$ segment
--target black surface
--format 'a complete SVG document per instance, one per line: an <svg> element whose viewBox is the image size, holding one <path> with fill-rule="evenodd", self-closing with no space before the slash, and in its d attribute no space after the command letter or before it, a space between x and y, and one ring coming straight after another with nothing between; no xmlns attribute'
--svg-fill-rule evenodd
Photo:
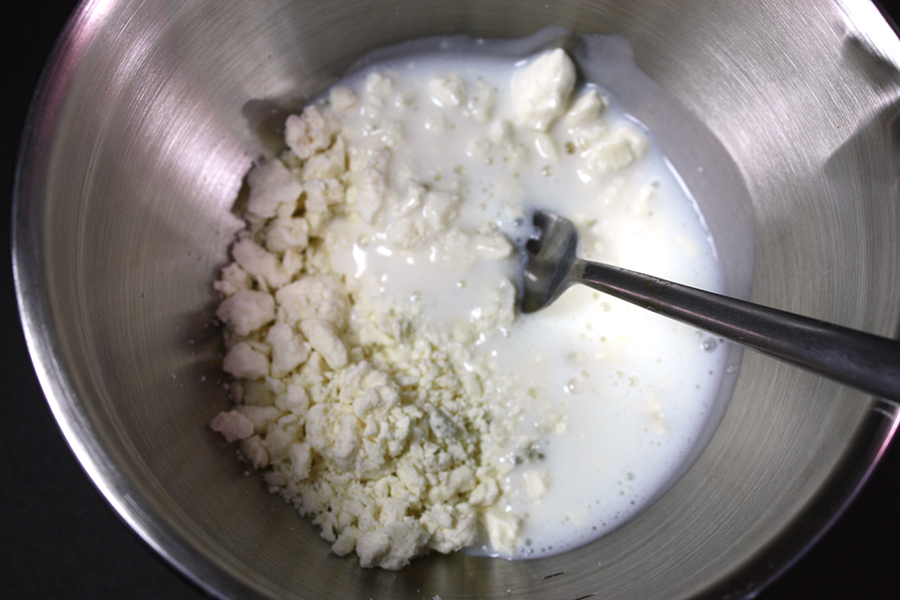
<svg viewBox="0 0 900 600"><path fill-rule="evenodd" d="M0 262L0 366L4 374L0 398L0 538L0 598L199 599L207 597L162 560L118 518L81 469L64 440L43 397L26 350L15 304L9 255ZM821 541L784 576L759 595L761 600L816 599L900 599L900 445L894 443L855 502ZM2 9L2 120L2 170L0 210L0 247L9 248L9 217L15 155L26 111L43 64L76 1L60 0Z"/></svg>

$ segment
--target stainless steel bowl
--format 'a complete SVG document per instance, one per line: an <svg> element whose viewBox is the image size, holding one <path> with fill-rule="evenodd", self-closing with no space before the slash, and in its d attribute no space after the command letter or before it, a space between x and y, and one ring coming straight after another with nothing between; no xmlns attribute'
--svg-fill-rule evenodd
<svg viewBox="0 0 900 600"><path fill-rule="evenodd" d="M229 210L246 170L269 147L265 132L289 109L322 90L366 50L425 35L460 33L489 37L523 37L552 22L578 32L620 33L632 43L637 64L721 142L722 160L736 165L738 184L697 177L708 211L732 211L740 204L714 195L719 183L747 191L747 230L756 233L752 300L889 336L897 334L900 314L900 195L897 182L900 41L870 2L795 0L791 2L476 0L440 3L418 1L160 0L149 2L104 1L84 2L70 23L43 78L21 154L14 218L14 257L20 307L28 342L44 390L67 439L96 484L131 526L174 565L211 593L229 598L655 598L746 597L777 575L832 520L863 480L898 423L898 408L754 355L745 355L733 399L710 444L682 479L640 517L592 544L557 557L513 562L455 555L426 557L398 574L359 568L352 560L332 557L311 526L245 471L206 423L227 404L218 363L222 354L212 319L216 298L209 286L241 221ZM736 269L751 258L734 255Z"/></svg>

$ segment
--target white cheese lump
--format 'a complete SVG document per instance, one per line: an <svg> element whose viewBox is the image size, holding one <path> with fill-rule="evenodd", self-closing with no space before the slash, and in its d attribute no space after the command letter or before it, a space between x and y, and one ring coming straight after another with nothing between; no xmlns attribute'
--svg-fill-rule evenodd
<svg viewBox="0 0 900 600"><path fill-rule="evenodd" d="M628 486L648 498L672 470L671 459L647 479L633 463L632 443L676 454L698 429L671 416L659 390L636 387L643 394L591 422L577 396L579 389L600 396L606 371L619 378L632 375L631 355L617 345L627 329L649 330L641 316L582 295L546 310L548 331L515 313L517 256L511 238L522 235L528 202L576 196L588 199L571 213L582 229L587 256L616 263L615 232L640 240L680 238L662 253L675 264L697 265L677 248L690 248L693 256L709 255L701 225L672 236L658 230L667 219L663 192L672 180L656 175L655 167L638 168L652 149L644 131L610 111L609 98L592 85L576 89L576 67L563 50L550 50L518 64L509 58L483 62L422 56L375 65L341 83L285 123L285 151L249 172L246 225L231 249L232 260L213 287L224 297L216 314L225 327L224 369L235 378L229 387L235 407L214 417L210 427L238 445L244 458L263 471L267 485L312 519L338 556L356 552L363 567L401 568L419 554L465 549L513 558L563 550L553 530L575 545L588 541L641 503L618 487L629 473ZM620 502L598 517L574 501L585 493L570 486L596 480L614 491L589 491ZM607 435L624 450L595 450L582 428L598 428L597 422L622 432ZM613 318L609 345L584 334L609 312ZM625 225L586 217L617 201ZM576 472L585 452L598 457L603 476ZM678 342L650 335L659 351Z"/></svg>

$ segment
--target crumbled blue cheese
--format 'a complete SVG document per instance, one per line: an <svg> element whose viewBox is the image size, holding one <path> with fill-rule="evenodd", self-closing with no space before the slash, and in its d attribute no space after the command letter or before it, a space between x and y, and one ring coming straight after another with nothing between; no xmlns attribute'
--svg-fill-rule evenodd
<svg viewBox="0 0 900 600"><path fill-rule="evenodd" d="M503 505L516 453L561 424L551 411L541 411L546 421L527 431L516 425L526 420L521 394L476 345L480 339L509 327L515 318L515 286L504 276L491 283L465 319L445 325L425 320L415 298L399 301L377 292L379 283L352 276L354 269L365 271L366 247L378 241L380 253L413 262L422 257L455 273L485 262L511 261L513 246L490 218L462 225L468 185L459 166L424 174L412 161L400 113L413 107L423 110L426 136L441 133L464 121L480 128L467 147L471 156L524 169L533 155L548 165L558 163L565 144L575 144L586 176L621 168L646 152L646 141L636 129L608 130L602 119L606 101L592 90L571 101L576 68L562 50L541 54L518 72L511 82L511 108L500 109L497 91L479 78L468 83L457 73L445 73L421 82L420 97L400 89L392 72L371 71L356 90L335 86L324 101L288 118L285 127L286 154L258 165L249 175L248 227L230 249L234 262L224 268L215 288L225 297L216 313L227 329L224 369L237 379L230 387L237 407L219 415L210 423L257 468L265 468L267 485L312 518L337 555L356 552L362 565L398 569L426 551L451 552L486 540L495 552L511 556L519 545L522 520ZM525 479L527 491L541 498L552 481L546 471L534 470ZM521 199L523 192L514 179L497 180L494 192L502 198ZM522 202L510 200L502 209L509 220L523 217ZM566 138L547 132L558 120Z"/></svg>
<svg viewBox="0 0 900 600"><path fill-rule="evenodd" d="M371 75L361 98L345 88L335 88L330 105L314 106L287 120L286 139L293 156L285 160L272 159L251 172L250 228L232 247L234 262L226 267L215 287L226 296L216 314L226 326L228 351L222 366L239 381L233 387L238 406L217 416L210 425L230 442L239 441L241 453L257 468L267 468L266 481L302 512L311 516L338 555L356 551L362 565L396 569L429 549L447 553L474 544L482 527L483 512L499 499L506 468L486 463L490 416L482 379L491 378L490 369L459 349L448 353L438 336L417 330L416 315L401 307L370 303L357 297L331 268L321 241L334 219L353 217L369 223L386 216L389 200L385 182L391 137L376 145L340 129L341 112L361 103L376 115L393 87L388 76ZM405 223L395 220L398 246L409 247L443 237L460 201L458 194L426 189L410 180ZM469 103L459 78L450 76L431 85L437 103L486 114L492 101L490 93L479 88L479 98ZM469 247L483 257L506 258L513 250L504 236L488 227L468 235L452 232L453 248ZM517 516L490 517L505 524L498 549L511 552ZM512 297L507 294L505 307L496 306L491 314L505 311L505 321L512 318Z"/></svg>
<svg viewBox="0 0 900 600"><path fill-rule="evenodd" d="M231 331L240 336L247 336L269 323L275 319L275 302L271 295L265 292L246 289L240 289L221 303L217 311L217 316Z"/></svg>

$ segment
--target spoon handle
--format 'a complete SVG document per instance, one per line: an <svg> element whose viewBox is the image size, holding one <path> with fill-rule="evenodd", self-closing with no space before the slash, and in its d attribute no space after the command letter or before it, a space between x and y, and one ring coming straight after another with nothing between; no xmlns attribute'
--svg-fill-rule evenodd
<svg viewBox="0 0 900 600"><path fill-rule="evenodd" d="M577 259L569 279L660 314L694 326L757 351L883 398L900 402L900 342L821 321L731 298L617 267Z"/></svg>

